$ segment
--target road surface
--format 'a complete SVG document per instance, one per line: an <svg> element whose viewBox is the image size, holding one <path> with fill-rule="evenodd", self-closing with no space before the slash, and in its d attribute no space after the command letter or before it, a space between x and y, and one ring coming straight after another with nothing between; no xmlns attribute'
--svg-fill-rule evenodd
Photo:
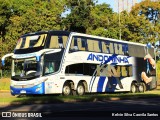
<svg viewBox="0 0 160 120"><path fill-rule="evenodd" d="M42 117L43 118L47 119L51 118L54 119L69 119L73 118L80 119L82 120L83 118L92 119L98 119L98 120L108 117L106 118L111 117L109 118L117 117L121 118L125 116L126 117L136 117L136 119L140 116L146 118L145 117L145 116L150 117L152 117L160 119L160 97L158 98L136 99L132 100L120 100L112 101L110 100L106 101L86 102L67 103L49 104L39 104L25 105L21 105L0 107L0 113L5 112L9 112L14 113L12 112L25 113L40 113ZM140 115L138 116L135 115Z"/></svg>

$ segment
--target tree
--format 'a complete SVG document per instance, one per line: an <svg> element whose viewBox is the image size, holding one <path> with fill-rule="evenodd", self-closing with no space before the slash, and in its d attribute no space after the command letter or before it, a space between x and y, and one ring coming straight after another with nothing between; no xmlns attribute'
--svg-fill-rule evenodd
<svg viewBox="0 0 160 120"><path fill-rule="evenodd" d="M94 6L95 4L95 0L67 0L67 11L68 9L70 10L70 14L67 15L65 19L64 17L64 24L66 28L65 29L70 31L74 31L84 33L86 33L86 31L90 23L90 18L91 10Z"/></svg>
<svg viewBox="0 0 160 120"><path fill-rule="evenodd" d="M150 23L152 23L150 27L149 29L148 27L148 31L149 32L145 33L146 37L152 41L155 41L155 39L158 40L160 40L160 35L159 37L160 31L160 1L158 0L153 1L149 0L144 0L146 1L143 1L138 4L137 4L132 8L131 13L135 16L143 16L145 19L150 21Z"/></svg>
<svg viewBox="0 0 160 120"><path fill-rule="evenodd" d="M87 33L90 34L101 36L113 38L117 38L117 35L118 31L117 31L115 26L114 23L115 22L117 18L115 18L115 13L114 15L113 11L108 4L102 3L104 4L97 4L91 11L91 15L90 24L87 30Z"/></svg>
<svg viewBox="0 0 160 120"><path fill-rule="evenodd" d="M11 1L5 0L0 0L0 32L1 36L0 38L2 45L0 51L2 57L4 54L13 52L15 45L16 44L19 37L23 34L31 32L40 31L50 30L54 29L58 30L62 29L61 26L62 26L61 15L64 10L64 8L65 0L9 0Z"/></svg>
<svg viewBox="0 0 160 120"><path fill-rule="evenodd" d="M149 31L151 27L151 23L147 20L144 17L144 15L140 16L134 16L133 14L129 13L129 14L124 11L124 12L121 13L121 26L120 26L122 33L122 38L123 40L136 42L143 43L150 41L150 40L147 36L147 34Z"/></svg>

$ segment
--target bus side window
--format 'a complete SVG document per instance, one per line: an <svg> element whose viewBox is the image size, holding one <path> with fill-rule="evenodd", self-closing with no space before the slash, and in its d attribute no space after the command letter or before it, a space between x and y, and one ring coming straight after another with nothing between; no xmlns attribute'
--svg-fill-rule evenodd
<svg viewBox="0 0 160 120"><path fill-rule="evenodd" d="M76 37L73 37L71 41L70 50L73 51L77 51L78 50L78 46L77 39Z"/></svg>
<svg viewBox="0 0 160 120"><path fill-rule="evenodd" d="M114 48L115 54L119 54L119 47L117 43L114 43Z"/></svg>
<svg viewBox="0 0 160 120"><path fill-rule="evenodd" d="M128 73L128 72L125 66L122 66L121 69L122 76L125 76L126 77Z"/></svg>
<svg viewBox="0 0 160 120"><path fill-rule="evenodd" d="M102 42L102 50L104 53L113 54L114 52L113 43L109 41L106 41Z"/></svg>
<svg viewBox="0 0 160 120"><path fill-rule="evenodd" d="M49 48L59 48L58 37L59 36L51 36L51 38Z"/></svg>
<svg viewBox="0 0 160 120"><path fill-rule="evenodd" d="M78 48L78 44L77 41L78 43L77 39L79 38L74 37L74 50L76 50L77 52Z"/></svg>
<svg viewBox="0 0 160 120"><path fill-rule="evenodd" d="M22 38L20 38L20 40L19 38L15 49L20 49L22 44Z"/></svg>
<svg viewBox="0 0 160 120"><path fill-rule="evenodd" d="M66 47L66 45L68 37L66 36L62 36L63 42L63 46Z"/></svg>
<svg viewBox="0 0 160 120"><path fill-rule="evenodd" d="M94 52L101 52L100 48L99 47L99 41L95 40L93 40L93 44Z"/></svg>
<svg viewBox="0 0 160 120"><path fill-rule="evenodd" d="M24 48L28 48L30 44L30 37L26 37L26 42L25 40Z"/></svg>
<svg viewBox="0 0 160 120"><path fill-rule="evenodd" d="M94 45L93 40L87 39L88 51L94 51L94 48L93 43Z"/></svg>
<svg viewBox="0 0 160 120"><path fill-rule="evenodd" d="M113 44L114 43L110 42L109 47L110 54L114 54L114 51Z"/></svg>
<svg viewBox="0 0 160 120"><path fill-rule="evenodd" d="M39 40L38 41L34 46L34 47L43 46L44 46L45 41L44 43L44 41L47 35L41 35ZM30 46L31 46L31 45L30 44Z"/></svg>
<svg viewBox="0 0 160 120"><path fill-rule="evenodd" d="M55 69L55 65L53 61L45 61L44 70L44 74L48 74L53 73Z"/></svg>
<svg viewBox="0 0 160 120"><path fill-rule="evenodd" d="M59 48L63 48L64 46L63 45L63 41L62 36L58 36L58 40Z"/></svg>
<svg viewBox="0 0 160 120"><path fill-rule="evenodd" d="M129 68L129 76L133 76L132 67L133 66L129 66L128 70Z"/></svg>
<svg viewBox="0 0 160 120"><path fill-rule="evenodd" d="M98 41L98 45L99 45L100 52L102 52L102 42L100 41Z"/></svg>
<svg viewBox="0 0 160 120"><path fill-rule="evenodd" d="M26 40L26 36L25 38L21 38L23 39L22 42L21 46L19 47L24 48Z"/></svg>
<svg viewBox="0 0 160 120"><path fill-rule="evenodd" d="M102 42L102 52L106 53L110 53L109 46L110 43L108 42Z"/></svg>
<svg viewBox="0 0 160 120"><path fill-rule="evenodd" d="M122 46L122 50L124 53L124 55L129 55L128 50L128 45L127 44L123 44Z"/></svg>
<svg viewBox="0 0 160 120"><path fill-rule="evenodd" d="M66 66L65 73L66 74L70 75L70 74L74 75L72 74L77 75L81 75L79 76L83 75L83 63L78 63L80 64L73 64Z"/></svg>
<svg viewBox="0 0 160 120"><path fill-rule="evenodd" d="M85 40L86 39L78 38L78 49L82 51L85 51L86 47Z"/></svg>
<svg viewBox="0 0 160 120"><path fill-rule="evenodd" d="M122 50L122 44L119 44L118 48L119 46L119 54L124 55L124 52Z"/></svg>
<svg viewBox="0 0 160 120"><path fill-rule="evenodd" d="M74 44L73 38L72 38L70 46L70 50L73 50Z"/></svg>

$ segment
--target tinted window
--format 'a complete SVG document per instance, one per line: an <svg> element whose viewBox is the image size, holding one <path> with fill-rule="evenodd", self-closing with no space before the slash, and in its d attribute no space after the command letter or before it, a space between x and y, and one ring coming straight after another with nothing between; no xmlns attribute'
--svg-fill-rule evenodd
<svg viewBox="0 0 160 120"><path fill-rule="evenodd" d="M49 45L49 48L65 48L66 44L66 42L68 38L67 36L58 36L55 35L51 36L51 37Z"/></svg>
<svg viewBox="0 0 160 120"><path fill-rule="evenodd" d="M81 63L77 64L68 65L65 70L65 73L69 75L69 74L80 75L87 75L92 76L95 70L97 65L95 64Z"/></svg>

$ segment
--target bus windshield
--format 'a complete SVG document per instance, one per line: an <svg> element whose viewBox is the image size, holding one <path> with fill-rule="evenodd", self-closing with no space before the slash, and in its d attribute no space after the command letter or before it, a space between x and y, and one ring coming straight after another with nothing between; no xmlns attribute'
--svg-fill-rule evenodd
<svg viewBox="0 0 160 120"><path fill-rule="evenodd" d="M41 63L36 61L36 58L29 58L27 59L19 59L13 60L12 65L12 79L17 80L28 80L33 79L40 76L41 74L42 69L41 67Z"/></svg>
<svg viewBox="0 0 160 120"><path fill-rule="evenodd" d="M25 49L29 48L40 47L44 46L47 34L40 34L42 35L37 35L27 36L21 37L18 41L15 49Z"/></svg>

